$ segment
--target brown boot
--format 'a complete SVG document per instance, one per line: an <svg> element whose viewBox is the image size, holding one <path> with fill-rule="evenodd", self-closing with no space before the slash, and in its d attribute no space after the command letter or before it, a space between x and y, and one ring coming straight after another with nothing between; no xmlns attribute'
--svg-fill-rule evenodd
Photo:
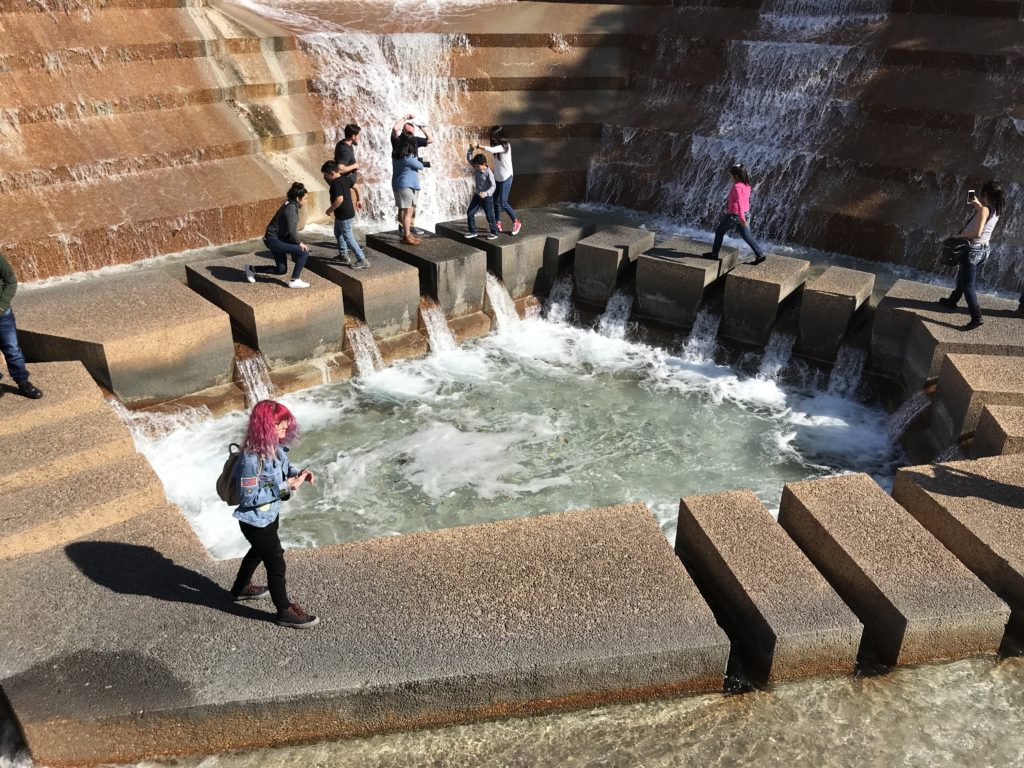
<svg viewBox="0 0 1024 768"><path fill-rule="evenodd" d="M418 238L411 234L407 234L403 236L402 241L403 243L411 245L419 245L422 241Z"/></svg>

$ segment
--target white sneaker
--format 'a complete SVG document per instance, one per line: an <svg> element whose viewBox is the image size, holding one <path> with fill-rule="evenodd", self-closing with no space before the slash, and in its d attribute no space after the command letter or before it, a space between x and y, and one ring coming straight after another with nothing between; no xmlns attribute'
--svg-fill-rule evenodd
<svg viewBox="0 0 1024 768"><path fill-rule="evenodd" d="M475 238L478 236L476 232L467 232L464 234L464 238L469 239Z"/></svg>
<svg viewBox="0 0 1024 768"><path fill-rule="evenodd" d="M309 287L308 283L300 279L293 279L289 281L288 286L289 288L304 289Z"/></svg>
<svg viewBox="0 0 1024 768"><path fill-rule="evenodd" d="M252 265L246 264L244 267L244 271L245 279L250 283L255 283L256 279L254 269L253 271Z"/></svg>

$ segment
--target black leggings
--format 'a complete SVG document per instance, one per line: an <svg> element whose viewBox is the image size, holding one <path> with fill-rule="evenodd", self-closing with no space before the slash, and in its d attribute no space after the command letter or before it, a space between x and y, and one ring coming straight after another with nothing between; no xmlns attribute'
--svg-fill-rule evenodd
<svg viewBox="0 0 1024 768"><path fill-rule="evenodd" d="M267 573L269 590L275 606L279 612L286 610L290 604L286 589L286 568L283 549L278 535L279 517L270 524L262 528L239 521L241 532L251 546L241 562L232 592L237 595L249 584L259 564L263 563Z"/></svg>

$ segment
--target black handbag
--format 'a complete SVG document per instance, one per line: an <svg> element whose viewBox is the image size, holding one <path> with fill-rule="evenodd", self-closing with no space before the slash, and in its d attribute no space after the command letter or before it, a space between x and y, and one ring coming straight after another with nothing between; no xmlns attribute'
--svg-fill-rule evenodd
<svg viewBox="0 0 1024 768"><path fill-rule="evenodd" d="M951 237L943 241L940 252L940 259L943 264L948 265L958 265L961 259L968 252L970 245L970 241L962 237Z"/></svg>

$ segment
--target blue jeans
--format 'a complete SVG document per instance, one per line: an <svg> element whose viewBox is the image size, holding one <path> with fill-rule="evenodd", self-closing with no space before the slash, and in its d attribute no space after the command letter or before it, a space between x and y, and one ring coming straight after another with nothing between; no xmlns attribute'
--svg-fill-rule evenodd
<svg viewBox="0 0 1024 768"><path fill-rule="evenodd" d="M496 188L494 194L494 203L496 207L496 216L500 217L502 211L506 212L513 222L518 218L514 210L508 202L509 193L514 177L510 177L503 181L496 181Z"/></svg>
<svg viewBox="0 0 1024 768"><path fill-rule="evenodd" d="M17 339L17 332L13 310L9 308L6 312L0 314L0 350L3 354L10 374L13 380L18 384L29 381L29 374L25 365L25 359Z"/></svg>
<svg viewBox="0 0 1024 768"><path fill-rule="evenodd" d="M490 234L498 234L494 212L493 197L491 196L485 198L476 193L468 206L467 213L467 223L469 233L476 233L475 216L479 209L483 207L488 221Z"/></svg>
<svg viewBox="0 0 1024 768"><path fill-rule="evenodd" d="M725 235L738 228L741 237L753 251L757 259L763 256L762 249L753 237L747 225L741 222L738 215L727 213L722 218L715 232L714 244L712 250L712 258L717 258Z"/></svg>
<svg viewBox="0 0 1024 768"><path fill-rule="evenodd" d="M337 241L339 253L342 258L347 258L349 248L353 251L358 261L366 260L363 252L357 242L353 232L353 219L344 220L335 219L334 226L334 234Z"/></svg>
<svg viewBox="0 0 1024 768"><path fill-rule="evenodd" d="M956 287L948 299L954 304L958 303L961 298L966 298L966 303L972 317L980 316L980 307L976 293L977 268L981 262L973 259L971 249L967 249L960 257L956 281Z"/></svg>
<svg viewBox="0 0 1024 768"><path fill-rule="evenodd" d="M308 258L308 252L304 251L298 244L284 242L275 237L264 236L263 241L264 245L270 250L275 260L275 266L253 266L253 272L283 275L287 272L287 256L292 255L295 264L291 279L298 279Z"/></svg>

